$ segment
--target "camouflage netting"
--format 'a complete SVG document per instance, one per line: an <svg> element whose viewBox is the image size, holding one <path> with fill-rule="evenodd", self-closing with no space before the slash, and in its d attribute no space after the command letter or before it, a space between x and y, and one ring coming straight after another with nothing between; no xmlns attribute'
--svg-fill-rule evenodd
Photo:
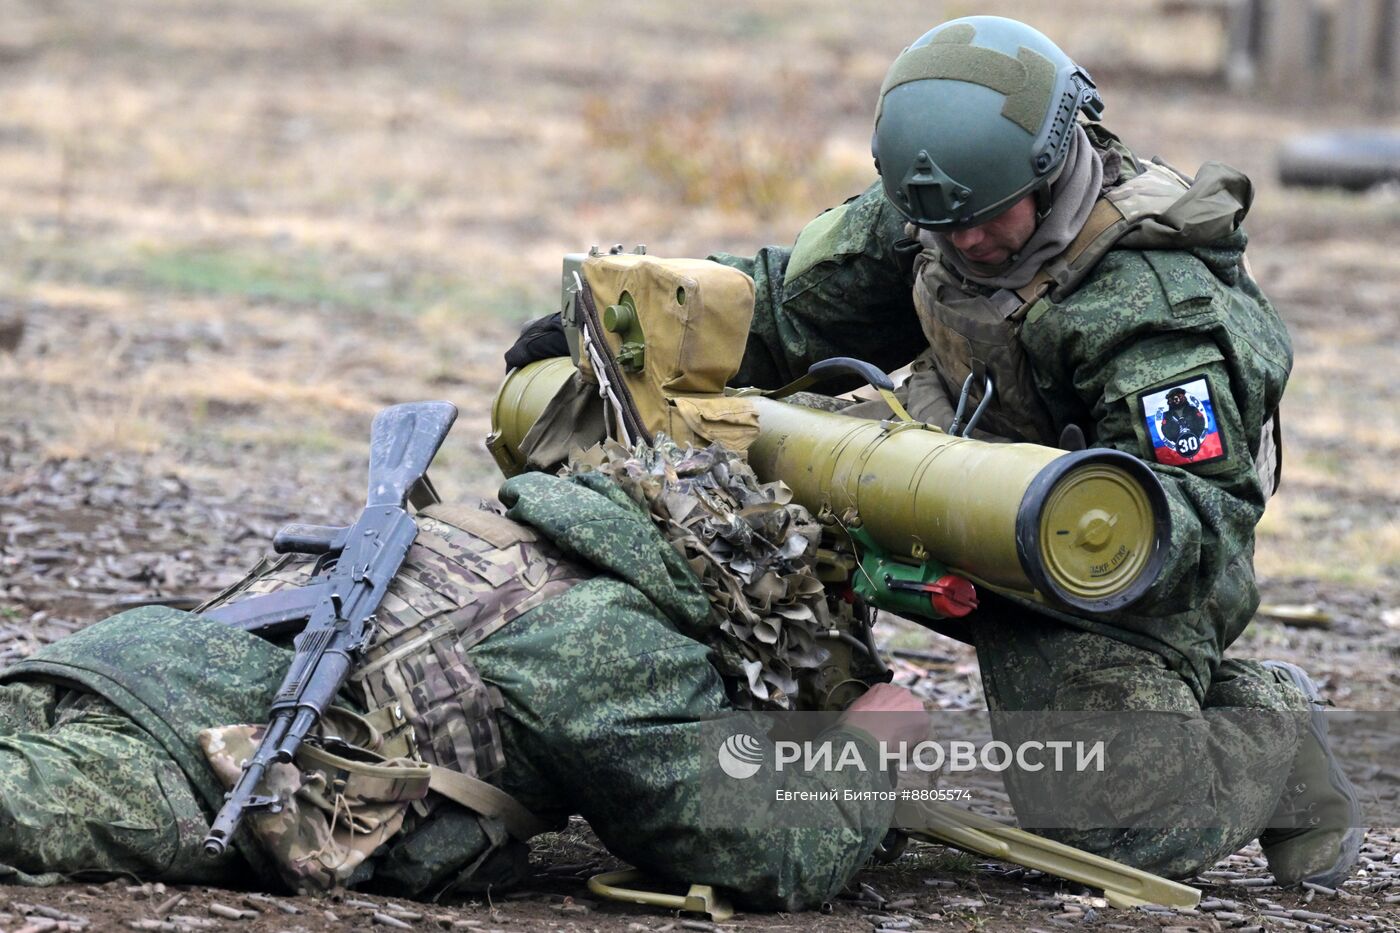
<svg viewBox="0 0 1400 933"><path fill-rule="evenodd" d="M787 403L821 411L840 412L857 403L851 399L826 395L805 391L798 391L782 397L781 400Z"/></svg>
<svg viewBox="0 0 1400 933"><path fill-rule="evenodd" d="M829 653L818 643L818 635L834 628L824 589L815 572L815 556L821 528L805 508L791 501L791 491L781 483L760 484L744 459L716 444L704 449L680 447L664 435L657 435L655 448L642 444L631 451L613 441L573 458L565 473L593 469L610 476L633 500L648 510L661 533L678 549L701 582L712 606L707 631L689 633L712 647L734 702L741 708L792 709L796 704L799 675L818 669Z"/></svg>

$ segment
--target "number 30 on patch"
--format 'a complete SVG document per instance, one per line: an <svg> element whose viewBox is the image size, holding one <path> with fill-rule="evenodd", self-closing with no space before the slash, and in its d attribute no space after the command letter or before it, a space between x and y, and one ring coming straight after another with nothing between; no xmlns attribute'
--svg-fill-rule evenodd
<svg viewBox="0 0 1400 933"><path fill-rule="evenodd" d="M1192 466L1218 461L1226 456L1225 446L1216 421L1208 379L1202 375L1143 394L1140 398L1147 435L1152 445L1154 458L1159 463L1177 466Z"/></svg>

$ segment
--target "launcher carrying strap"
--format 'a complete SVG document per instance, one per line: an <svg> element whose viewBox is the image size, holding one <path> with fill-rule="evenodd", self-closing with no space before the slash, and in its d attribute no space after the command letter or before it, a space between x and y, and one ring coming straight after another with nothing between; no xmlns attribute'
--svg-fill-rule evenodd
<svg viewBox="0 0 1400 933"><path fill-rule="evenodd" d="M782 399L841 375L855 375L864 379L890 408L898 420L908 422L915 421L895 395L892 377L870 363L851 357L834 357L811 364L806 374L779 388L759 393L764 397Z"/></svg>

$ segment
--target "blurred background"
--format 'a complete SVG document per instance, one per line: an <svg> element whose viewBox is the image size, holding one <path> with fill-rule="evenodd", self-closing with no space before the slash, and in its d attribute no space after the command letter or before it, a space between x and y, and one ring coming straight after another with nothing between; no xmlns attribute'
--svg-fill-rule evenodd
<svg viewBox="0 0 1400 933"><path fill-rule="evenodd" d="M665 2L306 0L2 0L0 40L0 664L65 631L152 596L193 601L238 578L283 520L347 521L361 503L369 419L384 404L425 397L450 398L463 412L433 474L445 494L490 493L499 479L482 445L505 348L523 320L555 309L562 253L621 242L672 257L790 243L806 221L874 180L868 149L873 103L889 61L941 19L984 11L1028 18L1092 71L1107 102L1105 121L1139 152L1191 172L1211 158L1248 171L1259 192L1248 226L1254 272L1292 328L1298 359L1284 409L1285 479L1261 526L1257 559L1269 608L1246 651L1315 658L1338 701L1378 708L1400 696L1395 660L1400 648L1400 197L1394 183L1355 190L1283 188L1276 172L1277 149L1298 135L1349 127L1396 128L1395 2L1173 0L871 3L848 0ZM955 665L975 693L975 670L961 654Z"/></svg>

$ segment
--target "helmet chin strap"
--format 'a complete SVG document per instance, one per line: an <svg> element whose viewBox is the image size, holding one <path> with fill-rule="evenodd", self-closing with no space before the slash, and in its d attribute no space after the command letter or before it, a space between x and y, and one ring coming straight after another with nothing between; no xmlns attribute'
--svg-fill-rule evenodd
<svg viewBox="0 0 1400 933"><path fill-rule="evenodd" d="M1036 188L1034 192L1036 211L1037 226L1050 215L1054 204L1053 187L1063 175L1068 159L1064 159Z"/></svg>
<svg viewBox="0 0 1400 933"><path fill-rule="evenodd" d="M1037 226L1049 216L1053 208L1053 197L1051 191L1051 182L1047 181L1037 187L1034 193L1036 208L1036 214Z"/></svg>

